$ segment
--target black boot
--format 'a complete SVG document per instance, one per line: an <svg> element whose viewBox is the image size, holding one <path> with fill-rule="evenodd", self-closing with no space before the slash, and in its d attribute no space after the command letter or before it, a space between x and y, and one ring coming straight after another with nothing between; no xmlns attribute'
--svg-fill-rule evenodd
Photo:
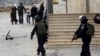
<svg viewBox="0 0 100 56"><path fill-rule="evenodd" d="M40 51L39 52L38 50L37 55L40 55Z"/></svg>

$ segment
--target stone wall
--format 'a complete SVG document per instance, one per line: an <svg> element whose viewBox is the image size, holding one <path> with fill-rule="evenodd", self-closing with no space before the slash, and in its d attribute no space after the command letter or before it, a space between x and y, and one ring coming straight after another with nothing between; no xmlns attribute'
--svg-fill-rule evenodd
<svg viewBox="0 0 100 56"><path fill-rule="evenodd" d="M70 14L77 13L75 14L80 13L100 13L100 0L59 0L58 4L53 4L53 13L56 14L67 14L65 13ZM62 3L62 1L65 1L65 3ZM89 2L88 3L88 1L89 1Z"/></svg>
<svg viewBox="0 0 100 56"><path fill-rule="evenodd" d="M62 0L64 1L60 0L59 0L58 4L54 4L53 7L53 13L56 14L66 14L66 1Z"/></svg>
<svg viewBox="0 0 100 56"><path fill-rule="evenodd" d="M90 13L100 13L100 0L90 0L89 3L90 9Z"/></svg>
<svg viewBox="0 0 100 56"><path fill-rule="evenodd" d="M86 0L67 0L67 5L68 13L86 13Z"/></svg>

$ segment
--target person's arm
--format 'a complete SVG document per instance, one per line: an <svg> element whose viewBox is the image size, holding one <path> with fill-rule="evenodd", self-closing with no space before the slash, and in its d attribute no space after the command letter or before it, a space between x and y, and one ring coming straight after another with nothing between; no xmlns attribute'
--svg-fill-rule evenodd
<svg viewBox="0 0 100 56"><path fill-rule="evenodd" d="M23 8L26 14L26 10L24 6L23 7Z"/></svg>
<svg viewBox="0 0 100 56"><path fill-rule="evenodd" d="M34 33L35 35L36 29L36 24L31 33L31 37L30 37L32 41L33 37Z"/></svg>
<svg viewBox="0 0 100 56"><path fill-rule="evenodd" d="M31 18L33 13L33 8L32 6L30 13L31 11Z"/></svg>
<svg viewBox="0 0 100 56"><path fill-rule="evenodd" d="M46 32L47 30L46 37L46 44L48 41L48 25L45 21L44 24L45 22Z"/></svg>
<svg viewBox="0 0 100 56"><path fill-rule="evenodd" d="M72 37L72 42L78 38L77 35L77 34L80 30L81 26L81 23L79 27L74 34L73 39Z"/></svg>

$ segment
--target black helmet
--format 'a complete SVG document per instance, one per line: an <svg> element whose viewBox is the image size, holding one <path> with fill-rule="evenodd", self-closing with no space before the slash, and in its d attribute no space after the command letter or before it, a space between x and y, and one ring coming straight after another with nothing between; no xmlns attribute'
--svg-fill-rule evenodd
<svg viewBox="0 0 100 56"><path fill-rule="evenodd" d="M83 16L81 19L81 21L87 22L88 20L86 16Z"/></svg>

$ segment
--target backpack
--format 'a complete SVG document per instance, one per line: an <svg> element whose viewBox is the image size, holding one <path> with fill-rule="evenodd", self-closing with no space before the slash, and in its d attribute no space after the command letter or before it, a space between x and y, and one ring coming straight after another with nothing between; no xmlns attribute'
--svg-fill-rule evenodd
<svg viewBox="0 0 100 56"><path fill-rule="evenodd" d="M37 33L42 35L47 33L46 27L44 22L40 22L38 23L37 24Z"/></svg>
<svg viewBox="0 0 100 56"><path fill-rule="evenodd" d="M94 25L93 25L89 23L88 22L87 27L88 27L87 34L91 36L95 35L94 34Z"/></svg>

